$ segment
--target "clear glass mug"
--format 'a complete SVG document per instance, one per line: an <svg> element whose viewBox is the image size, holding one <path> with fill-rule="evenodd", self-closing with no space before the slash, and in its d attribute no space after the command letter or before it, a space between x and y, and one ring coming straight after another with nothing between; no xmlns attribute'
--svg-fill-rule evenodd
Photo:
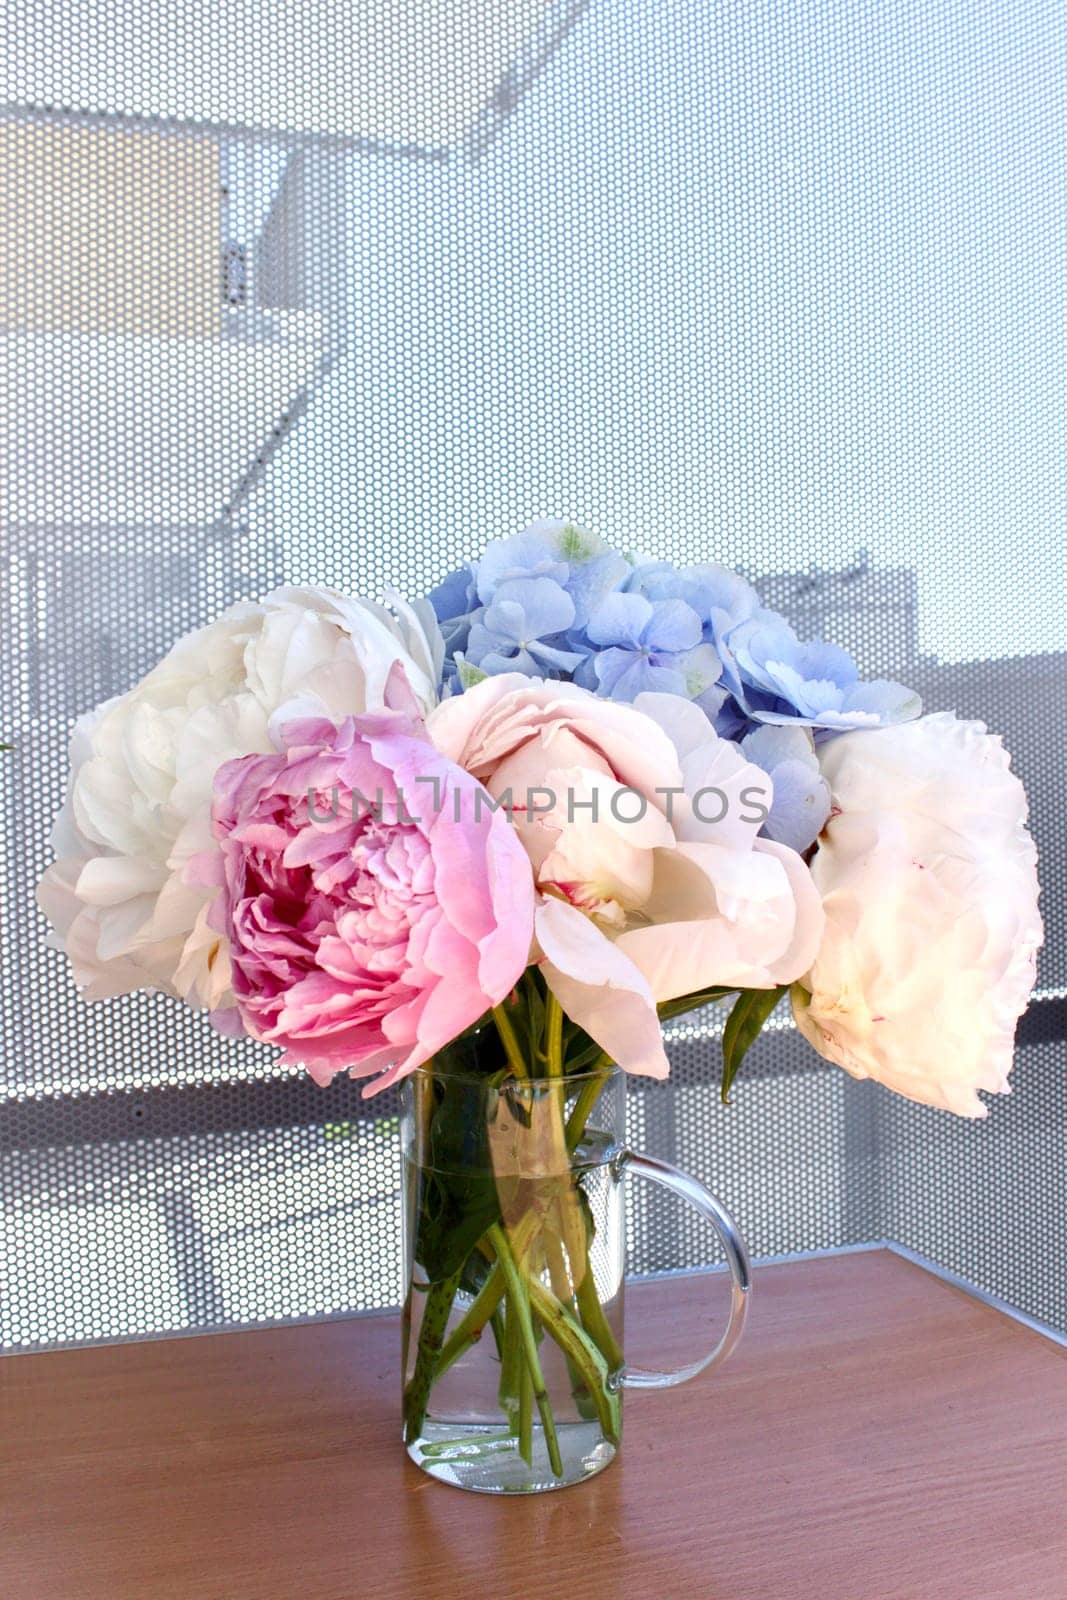
<svg viewBox="0 0 1067 1600"><path fill-rule="evenodd" d="M546 1079L423 1068L404 1081L402 1122L405 1286L403 1325L404 1439L411 1458L436 1479L481 1492L530 1493L577 1483L608 1466L620 1447L624 1388L674 1386L725 1360L742 1334L751 1280L744 1244L731 1218L707 1188L676 1168L629 1150L625 1143L626 1076L615 1069ZM636 1370L624 1361L625 1179L643 1177L689 1202L719 1234L732 1282L729 1322L715 1347L691 1365L669 1372Z"/></svg>

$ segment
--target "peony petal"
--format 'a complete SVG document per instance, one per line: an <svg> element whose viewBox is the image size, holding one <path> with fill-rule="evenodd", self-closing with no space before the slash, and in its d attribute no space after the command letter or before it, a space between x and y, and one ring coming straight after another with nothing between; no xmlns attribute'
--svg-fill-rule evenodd
<svg viewBox="0 0 1067 1600"><path fill-rule="evenodd" d="M603 700L574 684L530 679L514 673L488 678L437 707L426 722L436 748L481 778L543 730L557 738L564 729L576 734L591 752L600 756L619 782L652 797L658 785L677 785L680 781L678 762L671 741L653 722L630 707ZM576 765L571 758L550 764Z"/></svg>
<svg viewBox="0 0 1067 1600"><path fill-rule="evenodd" d="M533 877L529 861L510 826L500 816L494 820L486 842L486 856L493 925L479 943L479 984L490 1005L499 1004L518 981L530 959L533 934L535 895Z"/></svg>
<svg viewBox="0 0 1067 1600"><path fill-rule="evenodd" d="M768 839L759 839L754 847L758 853L776 858L784 869L792 891L795 913L791 937L784 949L770 960L769 969L776 984L790 984L807 973L821 945L826 920L821 897L803 858L787 846Z"/></svg>
<svg viewBox="0 0 1067 1600"><path fill-rule="evenodd" d="M819 1053L857 1077L870 1077L908 1098L973 1118L987 1114L978 1092L1007 1092L1016 1021L1029 1001L1042 934L1034 844L1026 830L1027 800L1000 744L979 725L940 713L905 725L843 735L820 749L820 765L831 786L833 809L810 867L813 882L823 897L827 926L808 972L793 996L797 1025Z"/></svg>
<svg viewBox="0 0 1067 1600"><path fill-rule="evenodd" d="M211 821L213 786L221 770L272 751L268 725L287 726L298 709L328 716L381 713L390 673L400 663L420 711L434 704L437 689L427 669L441 645L438 631L418 610L406 609L399 620L381 608L323 589L275 590L261 605L241 603L178 642L136 689L101 706L78 722L70 746L72 777L68 796L53 833L53 847L63 866L63 882L44 885L42 900L57 917L79 980L118 993L146 985L215 998L218 944L198 924L205 896L188 892L213 871L190 863L214 848ZM254 805L252 771L224 776L220 816L225 827ZM116 964L110 978L100 976L109 961ZM292 788L289 799L303 801L304 795Z"/></svg>
<svg viewBox="0 0 1067 1600"><path fill-rule="evenodd" d="M79 861L60 860L45 871L38 882L36 892L37 903L55 931L48 941L52 947L62 948L62 943L73 923L83 908L76 891L77 882L83 867Z"/></svg>
<svg viewBox="0 0 1067 1600"><path fill-rule="evenodd" d="M819 897L801 858L785 848L762 840L746 855L716 845L692 844L658 855L656 888L646 910L655 918L653 924L623 932L616 943L644 974L658 1003L714 986L769 988L792 981L805 972L822 934L823 916Z"/></svg>
<svg viewBox="0 0 1067 1600"><path fill-rule="evenodd" d="M621 1068L630 1072L664 1079L669 1073L655 1001L644 978L632 962L579 911L556 898L546 898L538 908L535 919L536 936L545 957L541 967L547 983L568 1016L591 1036Z"/></svg>

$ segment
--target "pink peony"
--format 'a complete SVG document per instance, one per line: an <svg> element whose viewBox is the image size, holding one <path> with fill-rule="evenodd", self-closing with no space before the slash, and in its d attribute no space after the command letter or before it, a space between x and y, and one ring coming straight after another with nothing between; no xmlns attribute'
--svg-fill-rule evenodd
<svg viewBox="0 0 1067 1600"><path fill-rule="evenodd" d="M327 590L282 588L258 603L239 602L211 624L184 636L137 686L79 719L70 745L71 771L66 800L51 833L56 862L42 877L37 897L54 930L49 943L65 949L84 997L94 1000L150 987L179 997L196 1008L215 1009L233 1004L225 946L208 922L208 895L186 875L193 857L214 853L210 812L213 777L224 761L272 749L272 729L298 717L360 714L382 709L393 668L402 672L414 704L423 711L433 704L443 642L426 604L413 609L393 595L389 610Z"/></svg>
<svg viewBox="0 0 1067 1600"><path fill-rule="evenodd" d="M215 1016L221 1027L240 1025L254 1038L286 1048L285 1064L302 1063L321 1084L343 1069L362 1077L386 1068L374 1092L416 1068L507 994L523 972L531 949L534 892L529 860L504 815L489 809L481 783L433 749L418 723L395 712L346 717L340 724L320 719L289 722L279 731L280 753L248 756L225 763L215 778L213 818L220 855L202 857L202 875L223 888L210 911L215 925L229 940L236 1011Z"/></svg>

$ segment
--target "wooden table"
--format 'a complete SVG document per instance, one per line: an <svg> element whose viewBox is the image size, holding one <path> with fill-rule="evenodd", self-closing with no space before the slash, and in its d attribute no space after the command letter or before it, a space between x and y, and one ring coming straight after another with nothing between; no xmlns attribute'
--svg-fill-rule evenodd
<svg viewBox="0 0 1067 1600"><path fill-rule="evenodd" d="M606 1473L576 1489L506 1501L465 1494L427 1480L407 1460L398 1441L396 1318L371 1316L297 1327L11 1357L0 1364L0 1593L4 1600L545 1600L1043 1600L1067 1598L1067 1351L895 1256L879 1251L766 1268L758 1273L750 1327L740 1351L720 1374L678 1389L629 1397L623 1455ZM652 1332L668 1353L692 1353L708 1310L709 1280L696 1278L633 1286L629 1341L650 1354Z"/></svg>

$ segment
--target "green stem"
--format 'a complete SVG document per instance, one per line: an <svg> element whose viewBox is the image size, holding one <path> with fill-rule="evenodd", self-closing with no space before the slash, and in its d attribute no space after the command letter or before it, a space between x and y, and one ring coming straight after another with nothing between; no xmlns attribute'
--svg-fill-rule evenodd
<svg viewBox="0 0 1067 1600"><path fill-rule="evenodd" d="M572 1155L584 1134L586 1122L609 1075L612 1064L607 1054L603 1052L595 1063L591 1074L583 1084L566 1124L566 1141L568 1153Z"/></svg>
<svg viewBox="0 0 1067 1600"><path fill-rule="evenodd" d="M514 1310L512 1299L507 1299L505 1309L503 1348L498 1394L500 1407L507 1419L510 1433L514 1436L518 1434L519 1424L521 1373L524 1364L524 1356L519 1319Z"/></svg>
<svg viewBox="0 0 1067 1600"><path fill-rule="evenodd" d="M446 1371L480 1338L485 1327L494 1317L505 1291L505 1281L498 1263L494 1262L479 1292L442 1347L436 1367L435 1381L439 1381Z"/></svg>
<svg viewBox="0 0 1067 1600"><path fill-rule="evenodd" d="M568 1252L577 1308L567 1304L565 1297L558 1296L561 1311L577 1332L583 1329L603 1359L607 1374L619 1371L623 1364L623 1356L599 1300L588 1252L588 1242L583 1231L579 1238L572 1237L573 1230L568 1230ZM565 1138L568 1155L573 1155L584 1135L587 1122L613 1066L607 1052L601 1052L579 1093L566 1124ZM576 1370L582 1373L584 1384L598 1404L602 1386L598 1368L590 1375L569 1344L563 1347L573 1375ZM550 1331L561 1326L557 1318L553 1325L546 1324ZM566 1221L566 1212L561 1209L561 1223ZM564 1326L563 1338L569 1337Z"/></svg>
<svg viewBox="0 0 1067 1600"><path fill-rule="evenodd" d="M471 1452L470 1436L462 1435L456 1438L425 1443L420 1447L420 1457L439 1462L468 1458ZM515 1447L515 1439L511 1434L482 1435L478 1439L478 1456L512 1452Z"/></svg>
<svg viewBox="0 0 1067 1600"><path fill-rule="evenodd" d="M624 1359L598 1297L591 1267L587 1262L585 1272L577 1288L577 1299L582 1325L603 1356L610 1372L617 1372L623 1365Z"/></svg>
<svg viewBox="0 0 1067 1600"><path fill-rule="evenodd" d="M528 1076L527 1069L519 1043L510 1020L507 1016L503 1004L492 1007L492 1014L510 1066L516 1078L522 1080Z"/></svg>
<svg viewBox="0 0 1067 1600"><path fill-rule="evenodd" d="M542 1237L549 1273L552 1292L573 1320L578 1320L578 1313L560 1239L557 1233L549 1226L545 1228ZM568 1357L567 1365L572 1395L580 1415L587 1420L596 1415L596 1408L588 1389L585 1376ZM583 1257L583 1268L588 1274L588 1263Z"/></svg>
<svg viewBox="0 0 1067 1600"><path fill-rule="evenodd" d="M405 1395L404 1409L406 1441L411 1444L418 1438L424 1422L430 1390L437 1374L437 1365L447 1323L459 1285L461 1269L449 1277L434 1283L428 1289L421 1325L414 1372Z"/></svg>
<svg viewBox="0 0 1067 1600"><path fill-rule="evenodd" d="M534 1333L527 1290L532 1296L537 1280L531 1277L524 1282L513 1257L507 1237L499 1224L495 1224L487 1231L506 1279L509 1300L508 1316L517 1315L520 1333L552 1469L556 1477L562 1477L563 1469L555 1423L545 1385ZM553 1304L559 1305L550 1295Z"/></svg>
<svg viewBox="0 0 1067 1600"><path fill-rule="evenodd" d="M520 1365L519 1378L518 1433L518 1446L519 1454L528 1466L532 1466L532 1432L533 1386L529 1365L525 1362Z"/></svg>
<svg viewBox="0 0 1067 1600"><path fill-rule="evenodd" d="M546 1054L548 1077L561 1077L563 1073L563 1046L562 1042L563 1022L563 1012L560 1003L554 994L549 990L546 999Z"/></svg>
<svg viewBox="0 0 1067 1600"><path fill-rule="evenodd" d="M593 1398L601 1428L606 1438L613 1443L618 1443L621 1424L621 1408L618 1394L611 1386L611 1374L603 1355L589 1337L567 1314L564 1308L551 1292L536 1279L530 1279L529 1286L531 1307L550 1336L577 1370L581 1372L586 1387Z"/></svg>
<svg viewBox="0 0 1067 1600"><path fill-rule="evenodd" d="M498 1360L503 1360L504 1320L503 1315L499 1307L491 1314L489 1324L494 1340Z"/></svg>
<svg viewBox="0 0 1067 1600"><path fill-rule="evenodd" d="M560 1301L565 1304L572 1299L572 1290L559 1234L549 1225L544 1228L541 1238L553 1292Z"/></svg>

